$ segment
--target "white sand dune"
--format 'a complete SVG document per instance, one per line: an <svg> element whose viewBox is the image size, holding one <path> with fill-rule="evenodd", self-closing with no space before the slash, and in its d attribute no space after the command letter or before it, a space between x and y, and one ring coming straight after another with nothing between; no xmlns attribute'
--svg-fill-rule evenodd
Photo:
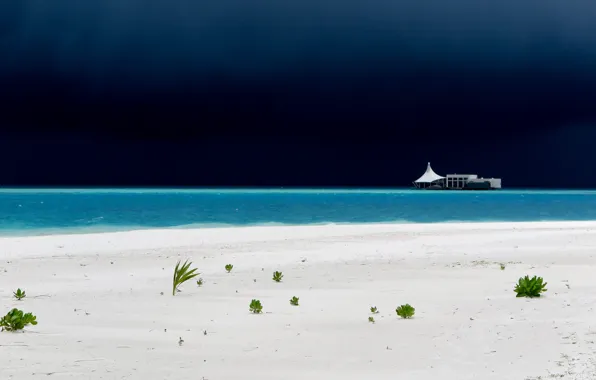
<svg viewBox="0 0 596 380"><path fill-rule="evenodd" d="M0 333L0 380L9 379L156 379L262 379L359 379L463 380L468 379L596 379L596 222L516 223L413 225L357 225L292 227L260 227L190 230L157 230L98 234L0 238L0 314L14 307L37 314L39 325L28 327L24 333ZM171 294L172 271L177 260L191 258L204 280L203 288L188 282L174 298ZM527 274L543 276L549 285L545 296L538 299L516 298L512 288L519 277ZM396 316L395 307L406 302L417 308L415 318L403 321ZM247 308L252 298L261 299L265 314L252 315ZM18 286L26 290L28 297L18 302L11 297ZM368 322L370 305L379 307L375 325ZM274 283L270 277L275 269L284 272L283 283ZM288 304L292 295L300 298L299 308ZM234 264L232 274L225 273L224 265ZM501 271L498 263L506 263L506 269Z"/></svg>

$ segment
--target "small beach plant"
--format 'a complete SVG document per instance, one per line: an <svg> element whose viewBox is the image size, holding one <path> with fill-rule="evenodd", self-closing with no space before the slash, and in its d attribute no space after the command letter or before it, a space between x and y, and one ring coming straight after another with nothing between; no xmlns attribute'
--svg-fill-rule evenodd
<svg viewBox="0 0 596 380"><path fill-rule="evenodd" d="M262 313L262 309L263 309L261 302L259 301L261 300L253 299L250 304L249 307L250 312L255 313L253 314L258 314Z"/></svg>
<svg viewBox="0 0 596 380"><path fill-rule="evenodd" d="M195 273L196 269L197 268L191 269L189 268L193 264L187 260L181 265L181 260L176 265L174 271L173 280L172 295L175 295L178 290L179 292L179 286L185 282L194 278L201 273Z"/></svg>
<svg viewBox="0 0 596 380"><path fill-rule="evenodd" d="M299 306L299 298L294 296L294 297L291 298L293 299L290 299L290 304L294 306Z"/></svg>
<svg viewBox="0 0 596 380"><path fill-rule="evenodd" d="M200 287L203 285L203 279L201 278L199 278L196 283L197 283L197 286Z"/></svg>
<svg viewBox="0 0 596 380"><path fill-rule="evenodd" d="M547 283L543 282L543 278L535 276L531 278L527 276L519 278L518 282L513 290L517 293L516 297L530 297L528 298L540 297L542 292L546 292L547 291L546 287Z"/></svg>
<svg viewBox="0 0 596 380"><path fill-rule="evenodd" d="M370 317L369 315L368 320L370 323L375 323L375 319L371 316Z"/></svg>
<svg viewBox="0 0 596 380"><path fill-rule="evenodd" d="M37 325L36 317L31 313L25 313L21 310L15 308L10 311L3 317L0 320L0 326L2 331L14 331L21 330L29 324L33 325Z"/></svg>
<svg viewBox="0 0 596 380"><path fill-rule="evenodd" d="M232 264L229 264L225 265L225 269L229 274L232 271L233 267L233 265Z"/></svg>
<svg viewBox="0 0 596 380"><path fill-rule="evenodd" d="M283 276L282 272L276 271L273 273L273 277L272 279L276 282L281 282Z"/></svg>
<svg viewBox="0 0 596 380"><path fill-rule="evenodd" d="M13 296L18 300L21 300L26 297L26 293L19 288L17 291L13 292Z"/></svg>
<svg viewBox="0 0 596 380"><path fill-rule="evenodd" d="M405 304L398 307L397 307L396 311L397 315L405 319L408 319L413 317L415 313L415 308L408 304Z"/></svg>
<svg viewBox="0 0 596 380"><path fill-rule="evenodd" d="M379 312L376 306L372 306L371 308L370 306L370 312L374 314L378 314Z"/></svg>
<svg viewBox="0 0 596 380"><path fill-rule="evenodd" d="M505 270L506 266L504 263L501 263L500 265L500 269L503 270Z"/></svg>

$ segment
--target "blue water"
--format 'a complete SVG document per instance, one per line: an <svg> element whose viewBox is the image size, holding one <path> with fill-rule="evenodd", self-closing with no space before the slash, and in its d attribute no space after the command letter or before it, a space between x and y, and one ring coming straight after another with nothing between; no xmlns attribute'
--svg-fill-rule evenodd
<svg viewBox="0 0 596 380"><path fill-rule="evenodd" d="M280 224L368 223L375 222L413 223L509 221L568 220L596 220L596 191L505 191L483 192L428 192L409 190L348 191L326 190L147 190L42 190L34 189L20 190L2 189L0 193L0 235L30 235L125 230L161 227L202 227Z"/></svg>

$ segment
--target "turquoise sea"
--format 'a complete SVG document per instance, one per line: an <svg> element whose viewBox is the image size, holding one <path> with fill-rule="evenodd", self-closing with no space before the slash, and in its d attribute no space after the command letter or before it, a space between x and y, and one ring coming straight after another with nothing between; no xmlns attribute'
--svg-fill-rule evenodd
<svg viewBox="0 0 596 380"><path fill-rule="evenodd" d="M340 223L373 223L377 222L410 223L570 220L596 220L596 191L521 191L463 192L428 192L412 190L211 190L152 189L1 189L0 194L0 235L29 235L130 230L142 228L187 227L206 227L283 224L291 225Z"/></svg>

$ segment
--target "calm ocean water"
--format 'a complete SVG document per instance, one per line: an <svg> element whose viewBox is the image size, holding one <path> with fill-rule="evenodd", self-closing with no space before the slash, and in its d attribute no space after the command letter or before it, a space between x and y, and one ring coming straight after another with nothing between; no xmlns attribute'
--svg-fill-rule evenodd
<svg viewBox="0 0 596 380"><path fill-rule="evenodd" d="M400 223L428 223L465 221L472 222L502 221L577 220L596 220L596 191L506 191L484 192L423 192L412 190L390 190L368 191L346 190L160 190L145 189L77 190L20 190L2 189L0 193L0 235L27 235L128 230L141 228L170 227L203 227L281 224L297 225L302 224L395 222Z"/></svg>

